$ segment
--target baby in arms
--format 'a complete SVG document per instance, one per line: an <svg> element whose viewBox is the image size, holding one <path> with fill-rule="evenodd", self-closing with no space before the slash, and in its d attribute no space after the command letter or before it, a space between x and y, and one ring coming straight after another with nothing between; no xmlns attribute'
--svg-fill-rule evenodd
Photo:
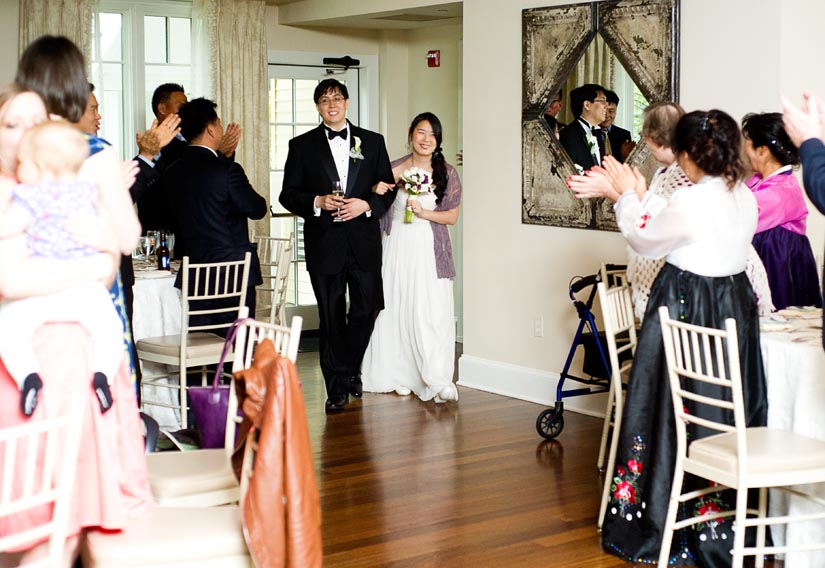
<svg viewBox="0 0 825 568"><path fill-rule="evenodd" d="M69 260L104 253L80 243L68 232L66 225L68 219L77 215L95 216L98 191L97 185L77 180L79 169L89 153L88 143L81 132L66 121L46 121L27 130L21 140L18 152L17 176L19 184L5 192L7 199L0 199L0 225L3 238L24 232L27 258ZM110 384L124 357L123 328L107 289L102 282L90 278L88 282L51 294L0 303L0 357L21 390L21 410L28 417L34 412L43 383L39 373L39 365L32 343L36 330L47 322L78 322L91 336L91 367L93 374L92 385L102 413L108 411L113 403Z"/></svg>

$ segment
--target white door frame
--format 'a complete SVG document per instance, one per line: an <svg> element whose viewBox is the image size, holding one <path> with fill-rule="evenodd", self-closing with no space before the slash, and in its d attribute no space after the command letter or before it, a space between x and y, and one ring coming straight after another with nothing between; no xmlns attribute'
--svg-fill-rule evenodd
<svg viewBox="0 0 825 568"><path fill-rule="evenodd" d="M358 99L359 105L359 127L377 131L379 122L379 90L378 55L363 55L338 53L309 52L268 50L268 64L273 64L324 67L331 67L322 63L324 57L340 57L344 55L349 55L354 58L360 60L359 70L360 70ZM350 93L351 98L355 93Z"/></svg>

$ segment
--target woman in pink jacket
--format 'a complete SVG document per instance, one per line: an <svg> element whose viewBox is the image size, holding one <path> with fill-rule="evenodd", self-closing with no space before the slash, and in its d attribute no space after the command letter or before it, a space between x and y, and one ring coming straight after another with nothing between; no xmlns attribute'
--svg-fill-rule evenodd
<svg viewBox="0 0 825 568"><path fill-rule="evenodd" d="M744 149L755 173L746 183L754 193L757 201L759 214L753 244L766 269L774 305L778 310L793 305L821 307L821 299L816 265L809 240L806 235L806 219L808 212L800 186L792 170L800 161L797 149L790 140L783 126L781 113L749 114L743 121Z"/></svg>

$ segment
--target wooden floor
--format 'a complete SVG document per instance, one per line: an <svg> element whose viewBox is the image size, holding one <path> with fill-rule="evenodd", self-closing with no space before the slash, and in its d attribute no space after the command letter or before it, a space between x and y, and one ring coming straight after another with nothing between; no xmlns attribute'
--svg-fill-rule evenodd
<svg viewBox="0 0 825 568"><path fill-rule="evenodd" d="M542 406L460 387L460 402L441 405L420 402L417 398L367 393L341 413L324 415L325 392L316 353L300 353L298 363L304 389L322 504L325 567L414 567L493 566L506 567L624 567L630 565L602 552L595 524L602 483L596 468L601 420L566 412L564 432L554 441L543 441L533 426Z"/></svg>

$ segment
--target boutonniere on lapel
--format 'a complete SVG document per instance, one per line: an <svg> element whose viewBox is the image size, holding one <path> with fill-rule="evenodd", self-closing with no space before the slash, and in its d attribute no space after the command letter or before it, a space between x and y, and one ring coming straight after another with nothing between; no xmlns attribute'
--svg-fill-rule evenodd
<svg viewBox="0 0 825 568"><path fill-rule="evenodd" d="M364 158L361 147L361 139L357 136L353 136L354 145L350 150L349 156L353 159L353 163L355 163L355 160L363 160Z"/></svg>
<svg viewBox="0 0 825 568"><path fill-rule="evenodd" d="M593 157L595 162L598 163L599 161L599 152L597 140L595 136L592 132L586 132L586 136L588 149L590 153Z"/></svg>

